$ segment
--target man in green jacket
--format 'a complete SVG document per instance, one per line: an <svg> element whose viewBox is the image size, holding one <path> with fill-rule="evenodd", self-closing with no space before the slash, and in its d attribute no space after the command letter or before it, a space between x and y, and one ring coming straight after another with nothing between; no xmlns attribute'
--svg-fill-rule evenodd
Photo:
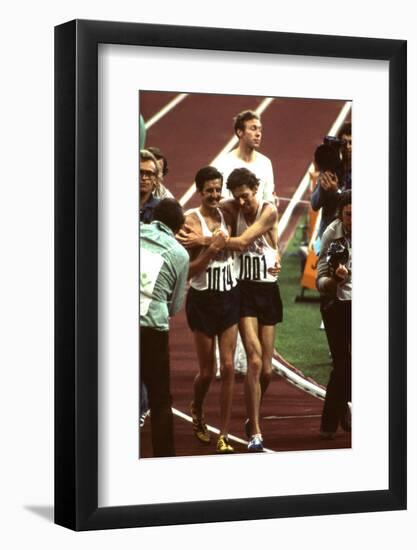
<svg viewBox="0 0 417 550"><path fill-rule="evenodd" d="M182 207L175 199L164 199L156 205L154 212L154 221L150 224L141 224L140 229L140 377L147 387L151 414L152 443L154 456L175 456L171 403L169 351L169 318L179 311L183 303L189 264L189 256L185 249L176 241L175 236L185 222Z"/></svg>

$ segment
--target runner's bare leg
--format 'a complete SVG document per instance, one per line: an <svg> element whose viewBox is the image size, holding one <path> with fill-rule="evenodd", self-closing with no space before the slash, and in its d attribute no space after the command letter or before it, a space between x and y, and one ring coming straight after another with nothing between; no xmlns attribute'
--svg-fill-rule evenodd
<svg viewBox="0 0 417 550"><path fill-rule="evenodd" d="M248 364L248 368L245 380L245 397L248 417L250 422L251 434L261 433L259 418L260 403L261 397L261 387L260 380L262 369L262 349L258 334L258 322L256 318L250 317L242 317L239 322L239 328L247 356Z"/></svg>
<svg viewBox="0 0 417 550"><path fill-rule="evenodd" d="M230 327L220 334L218 339L220 354L221 385L220 396L220 431L221 435L227 435L230 421L232 406L235 374L234 376L234 355L238 328L237 324Z"/></svg>
<svg viewBox="0 0 417 550"><path fill-rule="evenodd" d="M262 348L262 370L260 378L261 390L261 402L272 378L272 360L274 348L275 334L275 325L259 325L258 332Z"/></svg>
<svg viewBox="0 0 417 550"><path fill-rule="evenodd" d="M194 331L193 333L199 365L199 371L195 377L193 386L194 392L193 402L196 413L200 416L202 413L202 406L214 375L215 368L214 357L214 337L210 337L199 331Z"/></svg>

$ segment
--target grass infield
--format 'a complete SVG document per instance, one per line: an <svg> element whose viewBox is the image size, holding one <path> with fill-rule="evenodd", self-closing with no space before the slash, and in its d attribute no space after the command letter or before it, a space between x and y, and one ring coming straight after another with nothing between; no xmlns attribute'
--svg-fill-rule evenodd
<svg viewBox="0 0 417 550"><path fill-rule="evenodd" d="M295 302L296 297L301 294L300 278L301 274L301 261L299 251L302 239L302 226L299 226L296 231L282 258L282 267L279 279L280 289L284 310L284 317L283 322L277 325L275 340L275 347L282 356L295 367L321 384L327 385L331 367L325 330L320 330L321 318L318 302ZM319 297L318 291L309 289L303 294L308 297Z"/></svg>

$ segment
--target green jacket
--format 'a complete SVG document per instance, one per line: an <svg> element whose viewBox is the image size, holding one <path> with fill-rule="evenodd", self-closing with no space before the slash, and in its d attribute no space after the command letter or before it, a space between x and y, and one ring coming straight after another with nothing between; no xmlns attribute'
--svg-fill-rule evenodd
<svg viewBox="0 0 417 550"><path fill-rule="evenodd" d="M165 224L159 221L155 221L150 224L140 224L140 327L150 327L163 331L169 330L169 318L179 311L183 303L189 265L189 256L185 249L177 242L173 233Z"/></svg>

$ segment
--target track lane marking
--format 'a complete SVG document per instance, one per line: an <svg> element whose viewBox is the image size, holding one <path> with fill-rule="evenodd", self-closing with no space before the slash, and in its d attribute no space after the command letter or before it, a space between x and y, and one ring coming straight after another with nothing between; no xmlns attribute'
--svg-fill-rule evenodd
<svg viewBox="0 0 417 550"><path fill-rule="evenodd" d="M172 412L177 416L191 423L192 425L192 418L188 415L179 410L172 407ZM247 446L248 443L249 442L234 435L228 434L228 438L232 441L239 443L245 446ZM220 430L212 426L207 424L207 429L211 432L218 435L220 434ZM273 453L278 452L264 447L264 452ZM253 453L247 453L250 454L255 454Z"/></svg>
<svg viewBox="0 0 417 550"><path fill-rule="evenodd" d="M289 416L268 416L262 417L262 420L283 420L294 419L299 420L297 419L317 418L321 418L321 414L312 414L310 415L297 415Z"/></svg>
<svg viewBox="0 0 417 550"><path fill-rule="evenodd" d="M185 93L181 93L183 94L179 94L168 103L159 111L149 119L145 123L145 127L147 131L150 128L155 124L162 118L170 111L174 108L190 94Z"/></svg>

